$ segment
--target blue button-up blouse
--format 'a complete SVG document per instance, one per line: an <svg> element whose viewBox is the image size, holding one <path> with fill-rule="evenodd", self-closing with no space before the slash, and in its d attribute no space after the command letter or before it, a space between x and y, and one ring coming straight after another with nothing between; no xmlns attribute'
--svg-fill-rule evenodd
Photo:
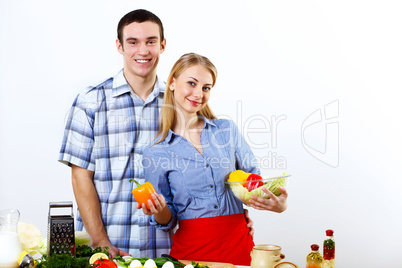
<svg viewBox="0 0 402 268"><path fill-rule="evenodd" d="M167 136L162 142L148 146L143 153L143 163L145 179L154 185L156 192L163 194L172 213L172 220L167 228L173 228L178 220L219 216L242 213L244 212L242 202L236 198L230 189L229 185L225 184L230 173L239 169L252 173L259 173L259 169L256 165L255 157L250 147L245 141L238 128L232 120L218 119L211 120L204 118L204 126L201 133L202 155L186 139L170 130ZM150 222L156 224L153 216Z"/></svg>

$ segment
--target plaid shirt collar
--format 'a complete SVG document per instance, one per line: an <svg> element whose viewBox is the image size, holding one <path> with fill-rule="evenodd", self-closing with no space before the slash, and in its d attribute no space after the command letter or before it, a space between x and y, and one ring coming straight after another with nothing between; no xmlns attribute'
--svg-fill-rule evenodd
<svg viewBox="0 0 402 268"><path fill-rule="evenodd" d="M115 76L113 79L113 91L112 96L115 97L128 93L132 93L135 94L128 83L124 76L124 69L121 69ZM148 100L150 99L154 99L161 91L163 94L164 84L160 83L158 77L156 77L156 80L155 85L153 90L148 98Z"/></svg>

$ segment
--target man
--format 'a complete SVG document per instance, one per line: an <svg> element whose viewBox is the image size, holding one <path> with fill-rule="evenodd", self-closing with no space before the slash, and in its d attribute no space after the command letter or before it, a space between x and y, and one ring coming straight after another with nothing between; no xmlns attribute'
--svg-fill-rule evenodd
<svg viewBox="0 0 402 268"><path fill-rule="evenodd" d="M147 10L135 10L125 15L118 24L118 37L116 41L117 49L123 56L124 68L115 76L94 87L89 88L79 94L73 104L69 114L59 158L60 162L67 164L72 168L72 184L79 211L76 230L85 229L93 239L93 247L108 247L111 257L119 255L147 256L153 258L170 251L172 233L156 229L149 225L149 217L137 209L132 195L133 183L129 182L130 177L141 183L145 182L141 165L143 147L151 142L157 132L159 111L162 104L164 85L157 77L157 67L160 55L164 52L166 44L162 23L157 16Z"/></svg>

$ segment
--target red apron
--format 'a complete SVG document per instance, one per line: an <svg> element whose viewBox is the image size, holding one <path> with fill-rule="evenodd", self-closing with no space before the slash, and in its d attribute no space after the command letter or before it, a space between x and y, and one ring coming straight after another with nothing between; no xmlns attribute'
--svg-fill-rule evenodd
<svg viewBox="0 0 402 268"><path fill-rule="evenodd" d="M250 253L254 245L253 240L246 225L247 225L244 214L235 214L215 217L201 218L183 220L179 221L179 228L173 236L173 244L170 253L171 256L181 260L205 261L231 263L237 265L250 266L251 260Z"/></svg>

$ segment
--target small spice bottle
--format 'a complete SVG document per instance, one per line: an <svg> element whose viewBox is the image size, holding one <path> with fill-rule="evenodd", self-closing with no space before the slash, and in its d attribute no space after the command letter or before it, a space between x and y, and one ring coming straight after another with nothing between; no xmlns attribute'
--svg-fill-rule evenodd
<svg viewBox="0 0 402 268"><path fill-rule="evenodd" d="M326 235L327 237L323 244L323 255L324 263L323 267L326 268L334 268L335 256L335 240L333 235L334 231L332 230L326 230Z"/></svg>
<svg viewBox="0 0 402 268"><path fill-rule="evenodd" d="M306 268L323 268L323 259L320 253L319 252L319 245L315 244L311 245L311 253L308 254L306 260Z"/></svg>

